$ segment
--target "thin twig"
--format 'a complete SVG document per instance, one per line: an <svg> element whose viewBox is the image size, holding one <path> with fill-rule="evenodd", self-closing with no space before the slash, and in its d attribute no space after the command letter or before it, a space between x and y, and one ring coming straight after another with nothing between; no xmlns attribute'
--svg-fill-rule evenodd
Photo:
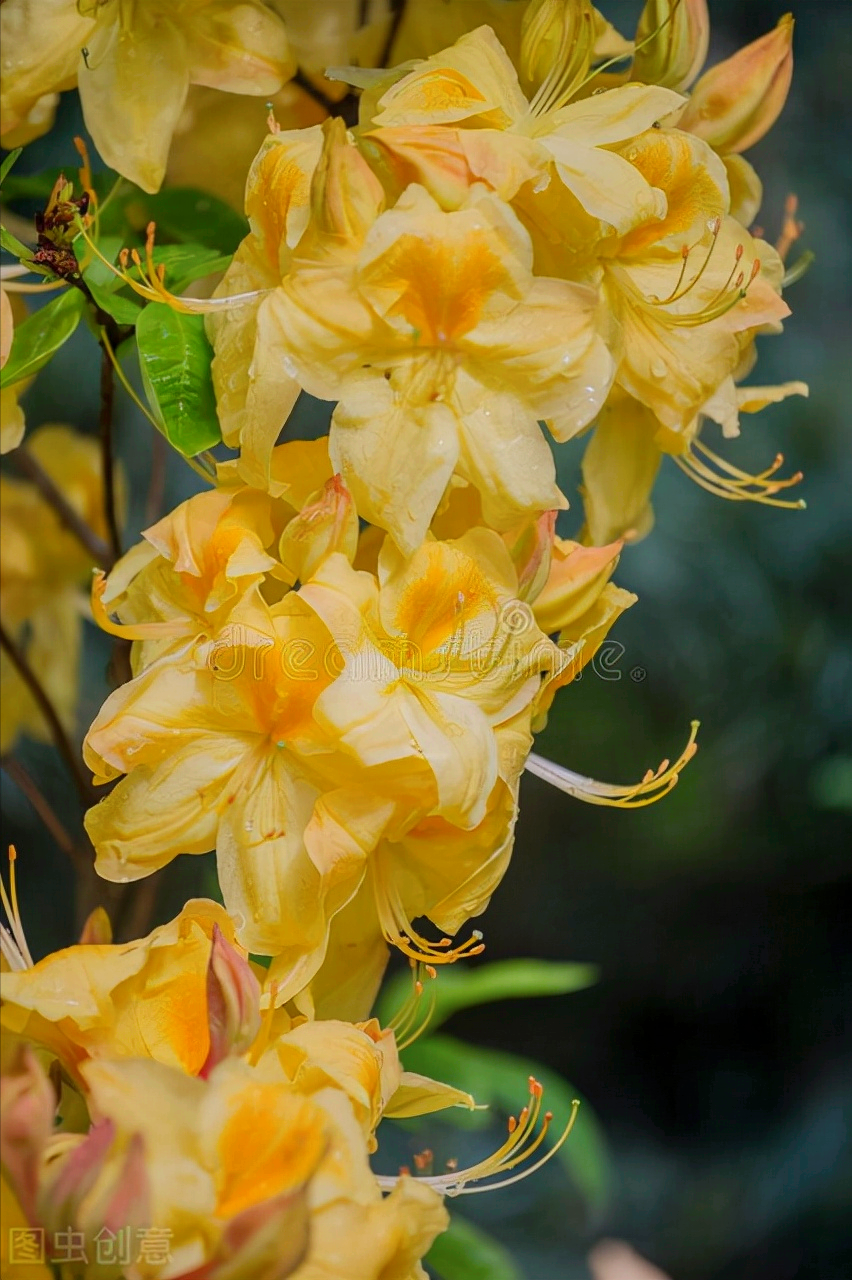
<svg viewBox="0 0 852 1280"><path fill-rule="evenodd" d="M89 526L79 513L69 502L50 476L26 447L20 447L10 454L10 460L17 469L33 482L41 494L56 513L60 521L78 540L91 557L95 564L104 569L110 569L112 562L110 551L106 544Z"/></svg>
<svg viewBox="0 0 852 1280"><path fill-rule="evenodd" d="M108 351L102 346L99 425L100 434L105 517L114 561L122 556L121 536L118 527L113 438L113 414L115 391L113 364Z"/></svg>
<svg viewBox="0 0 852 1280"><path fill-rule="evenodd" d="M93 789L83 770L82 761L78 756L51 700L18 644L0 622L0 644L32 695L38 707L48 724L54 743L70 772L81 800L87 809L92 803L94 798Z"/></svg>
<svg viewBox="0 0 852 1280"><path fill-rule="evenodd" d="M74 864L76 870L80 871L88 867L89 861L85 854L76 844L36 783L21 763L12 756L7 755L0 758L0 766L14 784L28 800L57 844Z"/></svg>
<svg viewBox="0 0 852 1280"><path fill-rule="evenodd" d="M151 469L144 515L146 529L158 520L162 512L165 490L167 454L167 442L165 438L159 431L155 431L152 438L151 461Z"/></svg>
<svg viewBox="0 0 852 1280"><path fill-rule="evenodd" d="M405 14L406 0L395 0L391 22L382 52L379 65L383 67L388 65L391 54Z"/></svg>

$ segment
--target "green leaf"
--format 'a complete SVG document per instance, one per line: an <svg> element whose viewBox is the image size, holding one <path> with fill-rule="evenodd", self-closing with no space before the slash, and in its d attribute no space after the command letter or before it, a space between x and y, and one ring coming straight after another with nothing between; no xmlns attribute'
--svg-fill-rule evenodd
<svg viewBox="0 0 852 1280"><path fill-rule="evenodd" d="M104 286L88 281L88 286L94 300L101 309L111 316L121 325L135 325L144 306L143 301L127 291L115 292Z"/></svg>
<svg viewBox="0 0 852 1280"><path fill-rule="evenodd" d="M85 308L83 293L70 286L47 305L38 309L15 329L10 356L0 375L0 386L5 387L31 377L47 364L58 349L69 339L76 329Z"/></svg>
<svg viewBox="0 0 852 1280"><path fill-rule="evenodd" d="M193 281L216 272L222 272L230 265L232 254L220 254L217 250L198 244L156 246L152 257L157 265L166 265L165 285L171 293L180 293Z"/></svg>
<svg viewBox="0 0 852 1280"><path fill-rule="evenodd" d="M24 244L4 227L0 226L0 244L2 248L16 257L20 260L25 259L27 260L32 258L34 250Z"/></svg>
<svg viewBox="0 0 852 1280"><path fill-rule="evenodd" d="M151 407L164 433L175 448L186 456L193 456L218 443L221 437L211 374L212 349L205 334L203 316L178 313L164 303L151 303L142 310L137 320L136 337L144 387Z"/></svg>
<svg viewBox="0 0 852 1280"><path fill-rule="evenodd" d="M210 193L192 188L170 188L149 196L134 197L126 205L127 218L141 230L151 220L156 221L158 238L164 235L180 241L199 242L222 253L233 253L249 230L247 220L229 205Z"/></svg>
<svg viewBox="0 0 852 1280"><path fill-rule="evenodd" d="M427 1266L443 1280L523 1280L523 1274L508 1251L486 1231L454 1213L448 1230L436 1239L426 1259Z"/></svg>
<svg viewBox="0 0 852 1280"><path fill-rule="evenodd" d="M22 153L23 148L19 147L9 152L0 165L0 185L3 183L7 175Z"/></svg>
<svg viewBox="0 0 852 1280"><path fill-rule="evenodd" d="M435 1008L429 1024L433 1030L458 1010L503 999L563 995L587 988L598 980L598 971L595 965L551 962L532 958L501 961L470 968L443 966L432 986L435 997ZM411 993L410 974L406 971L395 976L386 986L380 998L377 1015L384 1026Z"/></svg>
<svg viewBox="0 0 852 1280"><path fill-rule="evenodd" d="M558 1135L570 1117L573 1099L579 1095L561 1076L531 1059L468 1044L445 1035L437 1035L417 1042L404 1051L404 1068L445 1081L473 1095L478 1104L486 1104L502 1115L516 1114L525 1103L528 1076L534 1075L544 1086L544 1105L554 1116L550 1133ZM609 1154L601 1126L588 1103L583 1102L571 1135L559 1150L558 1157L592 1213L598 1214L605 1206L610 1193L611 1171ZM462 1128L481 1127L487 1120L487 1112L471 1112L456 1108L442 1113L442 1120Z"/></svg>

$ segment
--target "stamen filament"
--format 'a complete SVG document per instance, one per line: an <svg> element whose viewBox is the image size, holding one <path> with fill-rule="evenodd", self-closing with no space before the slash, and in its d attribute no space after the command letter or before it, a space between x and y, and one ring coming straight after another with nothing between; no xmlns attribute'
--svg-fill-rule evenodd
<svg viewBox="0 0 852 1280"><path fill-rule="evenodd" d="M785 509L805 509L805 500L790 500L775 498L775 494L800 482L803 477L801 471L783 480L773 478L784 460L782 455L777 455L771 466L761 473L750 475L721 458L700 441L695 439L683 455L673 455L675 462L683 472L702 488L716 496L735 501L754 501L762 504ZM715 472L698 454L702 454L720 470Z"/></svg>
<svg viewBox="0 0 852 1280"><path fill-rule="evenodd" d="M649 770L638 784L627 786L599 782L557 764L535 753L530 753L525 766L528 771L567 794L591 804L631 809L647 806L662 798L677 784L680 773L697 751L696 738L700 722L692 721L688 742L674 764L665 759L655 771Z"/></svg>
<svg viewBox="0 0 852 1280"><path fill-rule="evenodd" d="M580 1105L578 1100L572 1101L569 1120L557 1141L543 1156L508 1179L502 1176L524 1164L539 1151L547 1136L553 1117L550 1111L545 1112L539 1128L544 1087L533 1077L529 1078L529 1100L517 1119L510 1117L507 1125L508 1135L499 1148L487 1158L459 1171L456 1160L446 1162L447 1173L417 1178L441 1194L452 1196L496 1190L521 1180L542 1167L557 1153L572 1131ZM427 1150L414 1159L417 1170L430 1167L432 1152ZM383 1189L392 1189L400 1178L379 1175L376 1180ZM467 1185L496 1177L501 1180L476 1187ZM398 1176L411 1176L407 1168Z"/></svg>
<svg viewBox="0 0 852 1280"><path fill-rule="evenodd" d="M12 969L19 970L33 967L34 963L26 939L21 918L17 894L15 866L17 855L14 845L10 845L8 850L9 868L9 894L0 875L0 902L6 915L9 927L0 924L0 950Z"/></svg>

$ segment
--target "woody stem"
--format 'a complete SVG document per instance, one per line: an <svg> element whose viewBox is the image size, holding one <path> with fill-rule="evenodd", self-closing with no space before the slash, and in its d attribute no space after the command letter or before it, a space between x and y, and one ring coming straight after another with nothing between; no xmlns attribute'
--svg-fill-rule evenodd
<svg viewBox="0 0 852 1280"><path fill-rule="evenodd" d="M25 446L13 451L10 459L15 467L34 483L39 492L54 510L63 526L73 534L98 566L107 569L111 564L110 551L106 544L87 524L36 459Z"/></svg>
<svg viewBox="0 0 852 1280"><path fill-rule="evenodd" d="M70 772L81 800L86 808L94 799L91 786L83 771L82 764L51 700L18 644L0 622L0 644L31 694L48 725L55 745Z"/></svg>

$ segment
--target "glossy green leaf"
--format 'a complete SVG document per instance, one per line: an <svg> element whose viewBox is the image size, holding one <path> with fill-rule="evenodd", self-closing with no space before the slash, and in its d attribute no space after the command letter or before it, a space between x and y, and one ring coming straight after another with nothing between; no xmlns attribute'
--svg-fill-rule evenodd
<svg viewBox="0 0 852 1280"><path fill-rule="evenodd" d="M193 281L216 272L224 271L230 264L232 255L221 253L217 250L201 244L182 244L155 247L153 255L155 263L166 267L165 284L171 293L180 293Z"/></svg>
<svg viewBox="0 0 852 1280"><path fill-rule="evenodd" d="M0 185L4 182L9 172L20 156L23 149L21 146L13 150L5 157L0 165Z"/></svg>
<svg viewBox="0 0 852 1280"><path fill-rule="evenodd" d="M78 258L89 259L82 270L83 277L97 305L122 325L135 325L144 302L127 287L119 276L97 257L93 256L87 246L78 241ZM103 256L116 267L123 242L119 236L105 236L98 239L98 249Z"/></svg>
<svg viewBox="0 0 852 1280"><path fill-rule="evenodd" d="M494 1111L499 1119L518 1112L526 1102L527 1082L531 1074L544 1085L544 1106L553 1113L551 1132L556 1138L570 1117L573 1098L580 1096L561 1076L530 1059L468 1044L445 1035L437 1035L416 1042L404 1052L404 1068L442 1080L473 1095L478 1104L485 1104ZM571 1135L558 1152L558 1157L592 1213L599 1213L607 1203L611 1184L610 1158L601 1126L590 1106L583 1101ZM489 1122L489 1112L471 1112L456 1108L442 1113L442 1120L463 1128L480 1127Z"/></svg>
<svg viewBox="0 0 852 1280"><path fill-rule="evenodd" d="M49 303L32 314L15 329L10 356L0 375L0 386L5 387L31 377L46 365L59 348L68 340L77 328L85 307L84 296L76 288L68 287Z"/></svg>
<svg viewBox="0 0 852 1280"><path fill-rule="evenodd" d="M563 963L532 959L500 961L471 968L447 966L441 968L432 988L435 996L435 1007L430 1022L430 1028L435 1029L451 1015L461 1009L505 999L563 995L589 987L598 980L598 968L589 964ZM377 1014L384 1026L411 993L411 980L409 972L401 972L388 983L382 993Z"/></svg>
<svg viewBox="0 0 852 1280"><path fill-rule="evenodd" d="M149 196L138 194L126 203L126 212L129 219L141 231L149 220L156 222L158 239L163 237L183 241L201 243L222 253L233 253L249 230L247 220L229 205L210 193L192 188L170 188Z"/></svg>
<svg viewBox="0 0 852 1280"><path fill-rule="evenodd" d="M0 226L0 244L2 248L20 260L27 260L31 258L33 253L33 249L25 245L4 227Z"/></svg>
<svg viewBox="0 0 852 1280"><path fill-rule="evenodd" d="M507 1250L487 1232L453 1212L449 1229L436 1239L426 1259L427 1266L442 1280L523 1280L523 1273Z"/></svg>
<svg viewBox="0 0 852 1280"><path fill-rule="evenodd" d="M205 334L203 316L178 313L165 304L151 303L142 310L137 321L136 338L144 387L153 413L171 444L186 456L193 456L218 443L221 438L211 374L212 349Z"/></svg>

